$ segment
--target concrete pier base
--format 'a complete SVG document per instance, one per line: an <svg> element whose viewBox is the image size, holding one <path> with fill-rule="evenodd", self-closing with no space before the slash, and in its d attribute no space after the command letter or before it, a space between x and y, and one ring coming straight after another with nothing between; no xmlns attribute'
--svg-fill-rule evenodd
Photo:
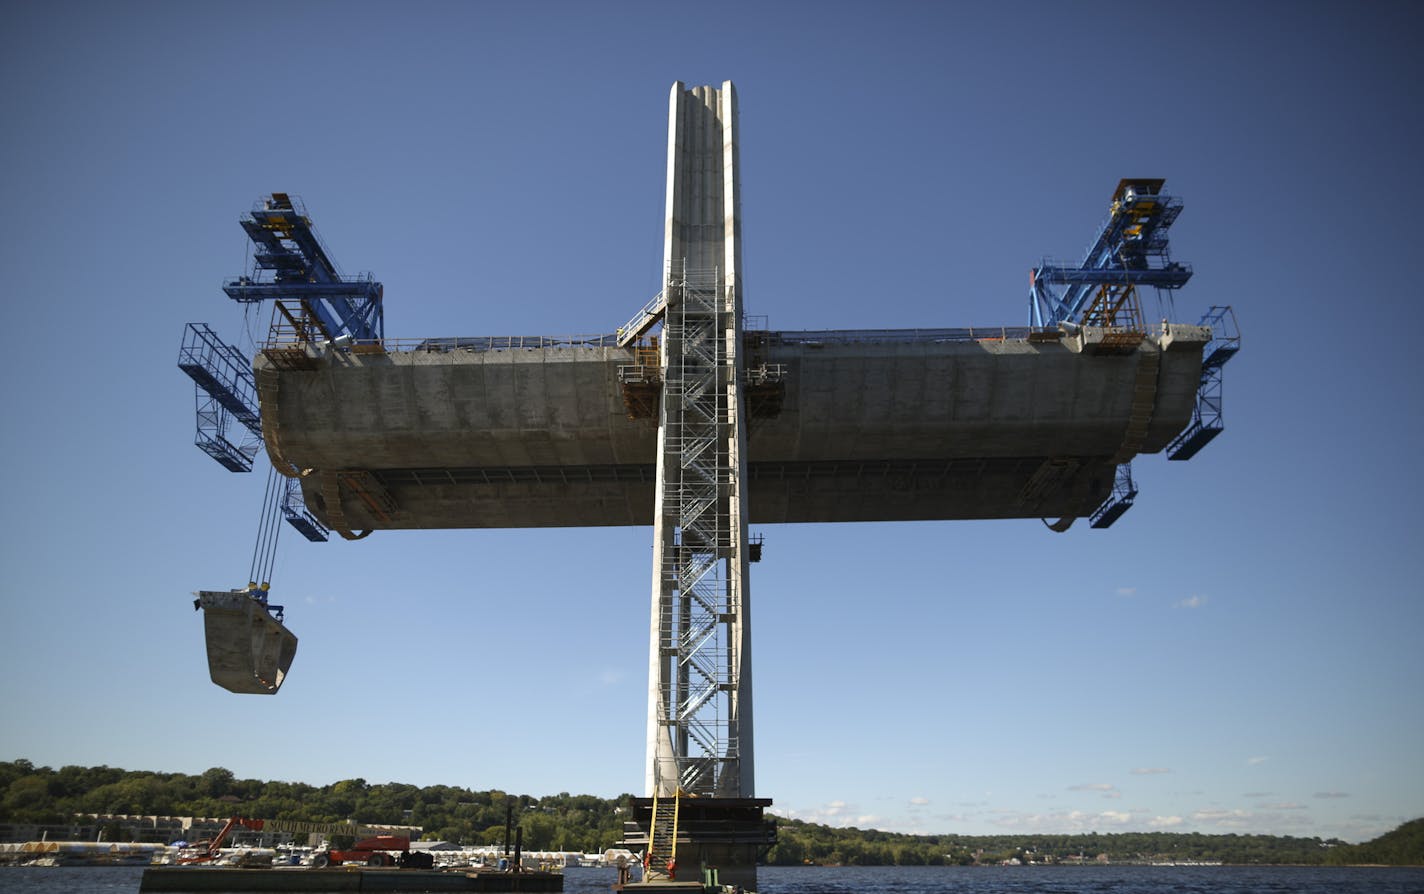
<svg viewBox="0 0 1424 894"><path fill-rule="evenodd" d="M716 869L718 882L723 885L739 885L746 891L756 891L756 863L776 841L775 828L763 814L773 801L768 798L681 798L676 851L676 879L669 879L665 866L646 867L643 881L622 886L621 890L646 894L664 891L682 890L683 883L692 883L700 889L704 869ZM626 822L622 846L634 851L647 852L653 812L653 798L633 798L633 820Z"/></svg>

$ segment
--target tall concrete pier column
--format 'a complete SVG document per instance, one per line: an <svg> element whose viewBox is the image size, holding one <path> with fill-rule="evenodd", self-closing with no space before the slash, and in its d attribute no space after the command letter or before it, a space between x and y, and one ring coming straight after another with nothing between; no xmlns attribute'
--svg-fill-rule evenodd
<svg viewBox="0 0 1424 894"><path fill-rule="evenodd" d="M664 324L661 359L663 390L659 417L651 624L646 794L668 797L679 791L724 797L750 797L753 791L752 729L746 507L746 438L743 424L740 254L735 91L729 81L720 88L674 86L671 93L664 262Z"/></svg>
<svg viewBox="0 0 1424 894"><path fill-rule="evenodd" d="M657 442L647 738L646 796L638 801L626 841L643 846L656 877L675 856L681 878L695 878L702 867L718 869L726 882L754 886L756 857L771 841L761 813L771 801L754 798L747 509L747 478L736 95L730 81L720 88L672 86L670 110L660 367L662 382Z"/></svg>

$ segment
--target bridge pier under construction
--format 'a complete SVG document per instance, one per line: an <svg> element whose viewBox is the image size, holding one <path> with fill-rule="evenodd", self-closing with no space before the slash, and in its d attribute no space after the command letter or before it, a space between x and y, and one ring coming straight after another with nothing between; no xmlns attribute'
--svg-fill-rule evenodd
<svg viewBox="0 0 1424 894"><path fill-rule="evenodd" d="M384 337L381 283L339 274L298 201L276 192L242 222L257 247L253 271L224 286L234 301L273 301L273 330L247 370L205 325L191 324L180 365L198 384L199 446L232 471L250 470L259 438L279 483L268 503L312 541L395 529L650 525L653 534L644 784L624 844L645 852L646 884L699 879L703 869L717 869L723 883L755 888L755 861L775 840L754 780L750 567L762 554L751 525L803 522L1039 518L1060 533L1080 518L1099 529L1113 524L1138 496L1129 465L1140 454L1188 459L1221 431L1221 367L1240 347L1230 308L1213 307L1197 324L1146 321L1138 291L1180 289L1192 272L1168 255L1166 233L1182 208L1157 179L1119 182L1095 243L1079 265L1045 262L1033 271L1027 327L793 330L751 325L744 311L737 100L731 81L719 87L673 85L670 100L662 287L621 326L590 336L441 337L405 341ZM232 665L211 673L235 691L274 692L282 677L252 669L270 665L286 675L295 647L249 662L240 644L212 646L208 654ZM245 433L237 444L223 433L229 416ZM242 633L258 649L251 616Z"/></svg>

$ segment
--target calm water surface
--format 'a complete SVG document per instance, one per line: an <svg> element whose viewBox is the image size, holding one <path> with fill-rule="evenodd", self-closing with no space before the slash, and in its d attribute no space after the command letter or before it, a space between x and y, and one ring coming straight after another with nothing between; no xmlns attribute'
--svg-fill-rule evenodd
<svg viewBox="0 0 1424 894"><path fill-rule="evenodd" d="M918 867L852 868L769 867L759 870L760 894L1031 894L1244 894L1424 894L1424 868L1197 867ZM103 894L137 894L143 868L57 868L0 868L0 892L19 894L56 894L72 892ZM567 894L607 894L616 876L613 869L569 869L565 876Z"/></svg>

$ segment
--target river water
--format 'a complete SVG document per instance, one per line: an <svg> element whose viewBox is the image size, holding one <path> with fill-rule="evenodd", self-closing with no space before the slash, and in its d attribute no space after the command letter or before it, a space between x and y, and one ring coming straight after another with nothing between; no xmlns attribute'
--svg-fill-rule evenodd
<svg viewBox="0 0 1424 894"><path fill-rule="evenodd" d="M758 871L760 894L1021 894L1424 894L1424 868L1216 867L1078 866L1022 867L764 867ZM20 868L0 868L0 892L19 894L138 894L142 867L94 868ZM572 869L565 873L565 894L608 894L616 875L613 869Z"/></svg>

